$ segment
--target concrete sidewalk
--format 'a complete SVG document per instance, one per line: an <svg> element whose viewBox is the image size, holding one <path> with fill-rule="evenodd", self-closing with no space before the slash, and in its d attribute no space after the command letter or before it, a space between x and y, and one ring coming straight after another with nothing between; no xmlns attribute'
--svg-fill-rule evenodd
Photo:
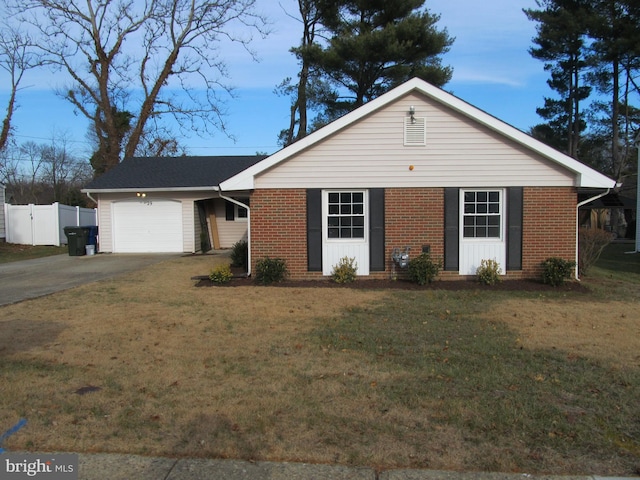
<svg viewBox="0 0 640 480"><path fill-rule="evenodd" d="M391 470L378 472L372 468L294 463L254 462L230 460L182 459L148 457L112 454L79 454L79 480L265 480L524 480L613 480L621 477L575 476L558 476L475 472L467 473L421 470ZM638 477L623 477L628 479Z"/></svg>

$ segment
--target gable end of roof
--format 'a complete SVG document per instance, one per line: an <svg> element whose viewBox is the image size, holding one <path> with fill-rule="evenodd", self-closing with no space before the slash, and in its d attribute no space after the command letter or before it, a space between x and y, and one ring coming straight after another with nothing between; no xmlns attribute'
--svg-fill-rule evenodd
<svg viewBox="0 0 640 480"><path fill-rule="evenodd" d="M225 181L221 182L220 187L223 191L245 190L254 189L256 176L286 160L320 141L408 94L414 92L421 94L469 118L572 172L576 177L576 187L613 188L616 182L588 166L552 148L510 125L458 98L422 80L414 78L373 100L291 145L277 152Z"/></svg>

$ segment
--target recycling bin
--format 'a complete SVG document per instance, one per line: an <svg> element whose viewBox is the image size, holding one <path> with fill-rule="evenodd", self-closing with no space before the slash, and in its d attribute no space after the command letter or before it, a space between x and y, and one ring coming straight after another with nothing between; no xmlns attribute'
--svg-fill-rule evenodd
<svg viewBox="0 0 640 480"><path fill-rule="evenodd" d="M93 253L97 253L98 226L84 226L80 228L86 230L87 239L86 246L93 246Z"/></svg>

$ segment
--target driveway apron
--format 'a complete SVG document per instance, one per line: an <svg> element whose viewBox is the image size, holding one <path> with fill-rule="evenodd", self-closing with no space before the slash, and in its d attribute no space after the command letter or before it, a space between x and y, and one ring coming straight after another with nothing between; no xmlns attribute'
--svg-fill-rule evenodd
<svg viewBox="0 0 640 480"><path fill-rule="evenodd" d="M95 255L81 256L58 255L30 260L0 264L0 306L35 298L107 278L131 272L153 264L177 257L180 254L99 254Z"/></svg>

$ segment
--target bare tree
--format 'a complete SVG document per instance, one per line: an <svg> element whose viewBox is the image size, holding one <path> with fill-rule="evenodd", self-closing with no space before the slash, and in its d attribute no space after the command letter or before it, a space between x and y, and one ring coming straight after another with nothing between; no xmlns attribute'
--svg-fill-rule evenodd
<svg viewBox="0 0 640 480"><path fill-rule="evenodd" d="M42 171L39 177L42 183L48 186L52 196L51 201L67 202L69 190L79 186L91 179L91 170L89 164L76 156L71 146L68 134L64 133L57 133L52 138L49 144L44 144L39 146L42 163Z"/></svg>
<svg viewBox="0 0 640 480"><path fill-rule="evenodd" d="M306 136L308 131L308 108L313 99L310 90L314 90L311 82L319 83L319 79L315 78L312 71L312 65L309 59L310 52L319 47L316 43L316 30L321 27L321 15L316 0L298 0L299 18L289 15L300 22L302 27L301 44L290 51L299 59L300 68L299 77L297 85L291 85L291 79L287 78L278 87L277 92L286 95L291 95L292 99L290 110L290 126L280 134L280 143L286 146ZM295 131L296 123L298 127L297 135Z"/></svg>
<svg viewBox="0 0 640 480"><path fill-rule="evenodd" d="M94 126L107 170L118 163L121 157L134 155L151 120L172 116L186 132L202 134L225 129L219 92L231 92L231 88L223 83L227 75L225 62L220 56L220 48L227 42L239 43L247 49L255 32L264 33L265 20L254 11L255 0L222 0L215 2L200 2L193 0L123 0L118 2L91 0L72 2L65 0L14 0L14 7L43 37L38 43L53 64L70 75L73 84L62 93ZM124 142L122 118L125 113L130 114Z"/></svg>
<svg viewBox="0 0 640 480"><path fill-rule="evenodd" d="M4 182L8 190L11 192L18 203L37 203L40 195L41 187L39 180L43 167L41 152L41 147L34 142L27 142L19 147L13 148L5 151L5 159L3 171Z"/></svg>
<svg viewBox="0 0 640 480"><path fill-rule="evenodd" d="M9 90L9 96L5 116L2 122L2 127L0 131L0 151L6 147L12 127L12 120L14 112L17 107L16 99L24 75L27 70L41 65L42 63L39 57L35 52L30 37L7 23L0 25L0 67L8 73L10 81Z"/></svg>
<svg viewBox="0 0 640 480"><path fill-rule="evenodd" d="M88 162L75 154L70 145L67 134L55 132L49 144L40 144L33 142L26 142L19 146L10 145L0 153L0 159L2 163L0 170L0 179L6 186L16 203L49 203L57 201L75 205L78 198L85 199L76 195L82 187L92 176L91 168Z"/></svg>

